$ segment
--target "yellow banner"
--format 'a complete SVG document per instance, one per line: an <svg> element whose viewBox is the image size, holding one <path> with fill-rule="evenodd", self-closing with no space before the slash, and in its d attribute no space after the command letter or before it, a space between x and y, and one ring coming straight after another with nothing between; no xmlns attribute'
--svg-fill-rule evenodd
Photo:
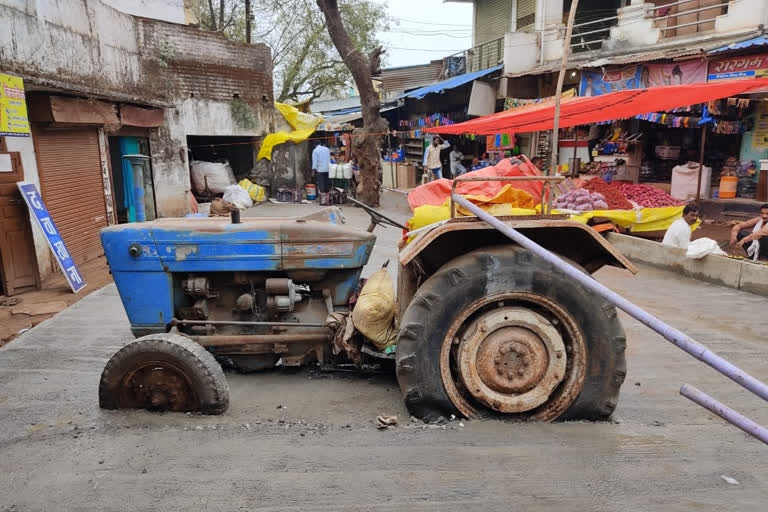
<svg viewBox="0 0 768 512"><path fill-rule="evenodd" d="M30 136L30 127L27 115L23 82L22 78L10 75L0 74L0 136Z"/></svg>

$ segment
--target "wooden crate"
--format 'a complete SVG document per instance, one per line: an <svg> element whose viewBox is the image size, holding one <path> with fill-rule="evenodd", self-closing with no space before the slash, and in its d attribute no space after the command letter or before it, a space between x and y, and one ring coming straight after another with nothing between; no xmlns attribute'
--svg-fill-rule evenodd
<svg viewBox="0 0 768 512"><path fill-rule="evenodd" d="M411 164L398 163L396 170L396 185L398 189L408 189L416 187L416 166Z"/></svg>

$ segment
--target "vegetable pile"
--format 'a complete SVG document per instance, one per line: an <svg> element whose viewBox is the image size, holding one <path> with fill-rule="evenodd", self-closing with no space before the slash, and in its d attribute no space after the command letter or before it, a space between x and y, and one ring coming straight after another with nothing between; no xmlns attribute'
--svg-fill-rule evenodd
<svg viewBox="0 0 768 512"><path fill-rule="evenodd" d="M581 190L586 190L593 193L598 193L605 197L604 199L607 204L607 209L629 210L633 209L633 205L629 202L619 188L608 184L603 180L595 178L588 181Z"/></svg>
<svg viewBox="0 0 768 512"><path fill-rule="evenodd" d="M629 201L632 201L643 207L657 207L680 206L686 203L673 198L661 189L648 185L638 184L616 183L610 186L616 187Z"/></svg>
<svg viewBox="0 0 768 512"><path fill-rule="evenodd" d="M553 203L554 208L582 211L588 211L606 209L609 207L603 195L599 193L592 193L582 188L559 195Z"/></svg>

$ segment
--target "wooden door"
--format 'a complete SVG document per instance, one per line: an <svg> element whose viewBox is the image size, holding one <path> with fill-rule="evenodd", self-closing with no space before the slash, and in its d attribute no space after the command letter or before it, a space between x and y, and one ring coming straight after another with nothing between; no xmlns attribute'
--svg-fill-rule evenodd
<svg viewBox="0 0 768 512"><path fill-rule="evenodd" d="M37 264L28 211L15 182L23 181L23 171L19 152L0 152L0 262L2 266L2 285L6 295L13 295L25 288L38 285L38 277Z"/></svg>

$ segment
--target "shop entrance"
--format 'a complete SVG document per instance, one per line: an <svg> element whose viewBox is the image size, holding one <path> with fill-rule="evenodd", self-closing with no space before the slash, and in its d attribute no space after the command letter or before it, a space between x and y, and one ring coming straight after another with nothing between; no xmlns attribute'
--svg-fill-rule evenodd
<svg viewBox="0 0 768 512"><path fill-rule="evenodd" d="M127 155L139 155L150 156L149 139L145 136L120 136L109 136L110 165L112 170L115 204L118 223L136 222L136 206L133 190L134 186L133 167L129 159L123 157ZM154 194L153 178L150 164L148 160L143 173L145 195L144 200L145 219L148 221L156 219L156 206Z"/></svg>
<svg viewBox="0 0 768 512"><path fill-rule="evenodd" d="M18 152L4 152L0 147L0 295L14 295L28 287L36 286L38 282L37 262L33 242L29 216L16 184L24 179L20 156Z"/></svg>

